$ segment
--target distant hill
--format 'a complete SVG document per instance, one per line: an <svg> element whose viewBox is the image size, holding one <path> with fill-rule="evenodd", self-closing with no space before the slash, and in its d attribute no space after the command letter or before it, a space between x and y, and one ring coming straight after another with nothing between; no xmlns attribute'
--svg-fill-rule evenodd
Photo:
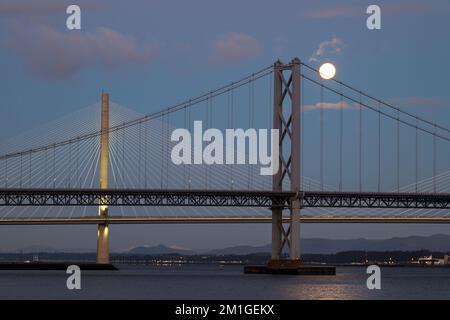
<svg viewBox="0 0 450 320"><path fill-rule="evenodd" d="M190 250L179 248L166 246L162 244L158 244L160 245L152 246L139 246L131 249L124 253L130 254L145 255L154 255L171 254L192 255L196 254L195 252Z"/></svg>
<svg viewBox="0 0 450 320"><path fill-rule="evenodd" d="M24 253L54 253L60 251L52 247L48 246L33 245L31 246L23 247L23 248L16 250L13 251L19 253L21 252Z"/></svg>
<svg viewBox="0 0 450 320"><path fill-rule="evenodd" d="M445 252L450 250L450 235L438 234L437 235L427 236L420 236L398 237L382 240L353 239L349 240L308 239L302 240L303 252L306 253L336 253L340 251L356 251L360 250L369 251L411 251L424 250Z"/></svg>
<svg viewBox="0 0 450 320"><path fill-rule="evenodd" d="M25 253L23 254L30 253L90 253L95 252L94 250L90 249L74 248L68 249L60 249L49 246L39 245L32 245L13 250L0 250L0 252L5 253Z"/></svg>
<svg viewBox="0 0 450 320"><path fill-rule="evenodd" d="M450 235L437 234L430 236L420 236L398 237L382 240L370 240L362 238L358 239L337 240L331 239L315 238L301 239L301 252L304 254L332 254L344 251L411 251L424 250L444 252L450 252ZM261 246L238 246L215 250L211 250L209 254L224 255L233 254L242 255L254 253L267 253L271 252L271 244Z"/></svg>
<svg viewBox="0 0 450 320"><path fill-rule="evenodd" d="M398 237L380 240L370 240L362 238L358 239L347 239L341 240L318 238L301 239L301 250L302 254L333 254L346 251L416 251L425 250L437 252L450 252L450 235L440 234L429 236L420 236ZM220 249L202 250L193 250L160 244L155 246L144 245L135 247L122 253L125 254L148 255L181 254L179 255L243 255L263 253L267 254L271 252L271 244L259 246L249 246L243 245L224 248ZM93 253L91 249L87 250L79 249L58 249L47 246L34 245L8 252L21 253L72 253L76 252L85 253Z"/></svg>

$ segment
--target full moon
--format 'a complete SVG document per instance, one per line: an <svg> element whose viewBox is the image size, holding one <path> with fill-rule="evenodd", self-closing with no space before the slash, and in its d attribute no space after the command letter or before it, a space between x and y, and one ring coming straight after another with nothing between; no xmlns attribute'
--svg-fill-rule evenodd
<svg viewBox="0 0 450 320"><path fill-rule="evenodd" d="M332 79L335 75L336 74L336 70L335 66L331 63L325 63L321 65L319 69L319 73L320 77L326 80Z"/></svg>

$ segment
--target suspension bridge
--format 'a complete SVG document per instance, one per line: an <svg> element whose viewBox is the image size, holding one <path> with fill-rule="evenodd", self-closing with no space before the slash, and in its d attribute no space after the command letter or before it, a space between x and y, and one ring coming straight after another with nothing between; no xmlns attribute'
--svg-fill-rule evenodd
<svg viewBox="0 0 450 320"><path fill-rule="evenodd" d="M296 59L288 63L278 62L222 87L150 114L144 115L109 101L108 93L102 93L101 102L26 133L0 143L0 225L98 224L97 263L109 263L109 224L190 223L272 223L272 261L279 261L286 246L289 250L289 261L300 262L300 223L450 223L450 171L447 167L449 156L450 129L438 123L404 110L337 79L323 80L315 68ZM172 141L171 134L175 128L192 129L193 121L201 119L207 128L269 128L279 130L279 140L274 142L279 148L279 169L274 176L260 176L258 166L248 164L176 165L171 161Z"/></svg>

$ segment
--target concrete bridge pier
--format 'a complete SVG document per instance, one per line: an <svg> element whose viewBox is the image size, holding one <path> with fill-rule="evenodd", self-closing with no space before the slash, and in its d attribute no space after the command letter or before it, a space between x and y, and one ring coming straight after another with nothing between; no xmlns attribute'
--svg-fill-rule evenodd
<svg viewBox="0 0 450 320"><path fill-rule="evenodd" d="M102 92L101 101L101 116L100 157L100 189L108 189L108 179L109 147L109 95ZM103 264L109 264L109 229L107 224L98 224L97 255L96 263ZM105 196L100 198L99 215L102 218L106 218L108 214L107 197Z"/></svg>

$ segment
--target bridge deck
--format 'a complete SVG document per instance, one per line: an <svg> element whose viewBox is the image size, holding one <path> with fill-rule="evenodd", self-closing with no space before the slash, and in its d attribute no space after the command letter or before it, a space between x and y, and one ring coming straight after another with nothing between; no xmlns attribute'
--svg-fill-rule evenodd
<svg viewBox="0 0 450 320"><path fill-rule="evenodd" d="M111 189L107 190L93 189L0 189L0 206L97 206L101 204L111 206L165 206L244 207L289 208L291 201L297 197L301 200L301 207L306 208L374 208L437 209L450 209L450 193L383 193L361 192L331 192L307 191L298 193L286 192L234 190L230 191L222 190L185 190Z"/></svg>
<svg viewBox="0 0 450 320"><path fill-rule="evenodd" d="M0 219L0 225L86 225L109 224L198 224L213 223L222 224L245 223L272 223L271 216L169 216L136 217L118 216L111 216L106 219L95 217L52 218L48 217L44 218L31 217L11 218L4 218ZM399 223L438 224L445 224L450 223L450 217L393 217L373 216L369 217L355 216L344 216L328 217L302 216L300 219L302 223ZM291 220L286 217L282 220L287 223Z"/></svg>

